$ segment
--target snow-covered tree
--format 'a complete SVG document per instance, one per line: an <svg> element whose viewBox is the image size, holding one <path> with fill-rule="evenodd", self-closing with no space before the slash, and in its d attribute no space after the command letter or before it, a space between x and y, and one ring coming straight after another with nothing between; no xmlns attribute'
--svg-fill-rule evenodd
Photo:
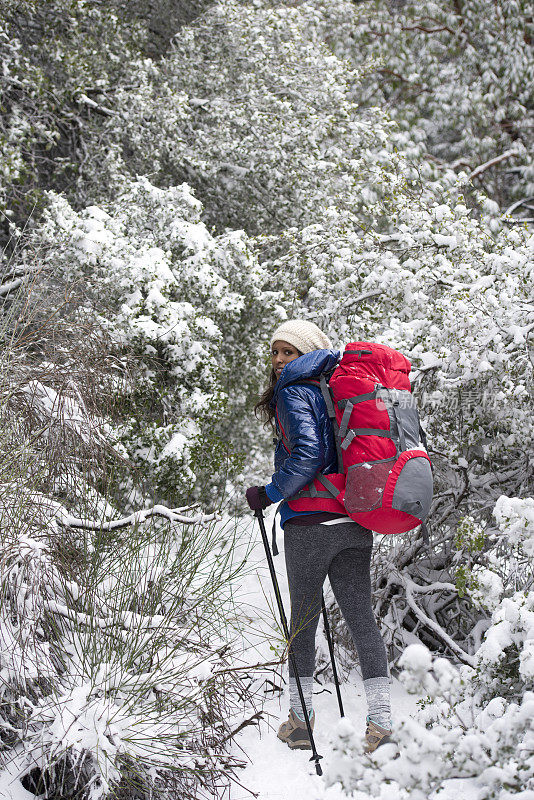
<svg viewBox="0 0 534 800"><path fill-rule="evenodd" d="M353 5L352 13L341 17L332 10L325 33L333 50L359 68L364 62L375 61L376 69L368 71L356 95L362 106L379 105L388 112L410 136L422 134L427 142L427 158L440 167L467 171L476 187L482 189L505 209L509 206L517 219L533 219L534 171L533 153L534 133L534 108L532 96L534 77L534 18L529 0L500 0L496 2L434 2L374 0Z"/></svg>
<svg viewBox="0 0 534 800"><path fill-rule="evenodd" d="M115 115L107 121L106 128L122 147L113 168L151 175L151 179L160 184L188 182L205 206L205 220L219 228L243 228L249 233L264 233L312 223L331 205L338 204L363 211L373 192L368 162L378 165L388 123L377 108L360 113L350 95L360 79L359 72L332 54L319 35L324 10L313 3L294 4L242 3L226 0L180 31L168 56L160 62L145 61L137 66L135 87L120 87L114 96ZM350 4L339 1L335 4L347 8Z"/></svg>
<svg viewBox="0 0 534 800"><path fill-rule="evenodd" d="M0 225L2 246L10 237L9 221L24 226L29 216L37 216L41 207L42 192L53 186L78 199L86 197L88 192L94 197L99 187L97 172L93 170L93 154L89 150L90 142L97 142L102 149L100 161L112 143L103 135L101 122L113 114L103 93L114 90L126 76L131 79L130 64L146 40L145 27L133 18L124 26L113 3L105 4L83 0L49 0L44 4L36 0L4 0L0 9L0 58L2 65L0 84L0 157L2 164L0 179Z"/></svg>
<svg viewBox="0 0 534 800"><path fill-rule="evenodd" d="M253 395L257 395L260 383L259 355L275 294L262 292L266 276L252 254L244 233L237 231L214 238L201 220L201 205L185 185L161 190L145 179L134 182L125 181L123 191L106 204L76 212L65 199L53 195L42 225L34 231L32 247L43 248L42 266L52 269L56 279L79 292L84 299L78 314L80 325L88 314L96 317L118 353L127 352L135 361L135 375L116 387L123 407L122 421L109 436L125 448L125 455L154 493L172 505L197 496L201 487L212 506L224 498L213 489L224 490L226 478L243 461L244 434L229 435Z"/></svg>

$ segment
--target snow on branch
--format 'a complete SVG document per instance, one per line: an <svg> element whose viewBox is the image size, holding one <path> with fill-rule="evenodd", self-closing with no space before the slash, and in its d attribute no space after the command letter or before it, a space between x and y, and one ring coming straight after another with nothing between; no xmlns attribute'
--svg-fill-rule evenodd
<svg viewBox="0 0 534 800"><path fill-rule="evenodd" d="M529 209L528 203L534 201L534 195L522 198L512 203L504 212L503 217L511 214L518 208L524 204Z"/></svg>
<svg viewBox="0 0 534 800"><path fill-rule="evenodd" d="M353 306L366 300L373 298L378 297L384 294L383 288L378 290L372 290L365 293L361 294L356 297L352 297L350 298L342 304L344 308L345 307Z"/></svg>
<svg viewBox="0 0 534 800"><path fill-rule="evenodd" d="M207 514L201 513L194 516L186 516L183 512L194 508L190 506L172 509L162 505L156 505L152 508L137 511L122 519L105 522L78 518L71 515L62 507L56 519L60 525L74 529L95 530L101 530L110 531L134 525L142 524L152 517L163 517L170 522L174 522L191 525L203 525L218 519L217 513Z"/></svg>
<svg viewBox="0 0 534 800"><path fill-rule="evenodd" d="M4 297L16 290L22 285L23 280L22 278L18 278L14 280L1 285L0 288L0 297Z"/></svg>
<svg viewBox="0 0 534 800"><path fill-rule="evenodd" d="M469 181L479 177L483 173L499 163L509 158L521 155L517 149L511 148L500 155L491 159L477 167L468 177Z"/></svg>
<svg viewBox="0 0 534 800"><path fill-rule="evenodd" d="M66 605L53 600L46 600L44 606L49 612L59 614L72 622L90 627L97 627L103 631L111 629L115 635L120 636L133 630L163 630L168 623L167 619L161 615L147 616L127 611L123 611L118 618L114 617L104 618L93 613L89 614L71 608Z"/></svg>
<svg viewBox="0 0 534 800"><path fill-rule="evenodd" d="M104 116L111 117L116 115L115 111L99 104L95 101L87 96L87 95L83 93L77 97L77 101L82 104L89 107L96 112Z"/></svg>

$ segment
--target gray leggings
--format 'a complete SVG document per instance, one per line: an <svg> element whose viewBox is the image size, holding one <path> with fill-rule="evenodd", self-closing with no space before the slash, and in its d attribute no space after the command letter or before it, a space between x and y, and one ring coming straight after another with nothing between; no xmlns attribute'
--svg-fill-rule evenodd
<svg viewBox="0 0 534 800"><path fill-rule="evenodd" d="M363 679L387 676L387 659L385 647L375 620L371 603L370 565L373 539L372 533L354 522L326 525L317 524L308 526L292 525L289 520L284 527L285 556L291 601L291 649L295 657L300 676L313 676L315 660L315 635L321 608L321 593L324 581L328 575L335 598L346 621L357 650ZM294 675L290 660L289 675Z"/></svg>

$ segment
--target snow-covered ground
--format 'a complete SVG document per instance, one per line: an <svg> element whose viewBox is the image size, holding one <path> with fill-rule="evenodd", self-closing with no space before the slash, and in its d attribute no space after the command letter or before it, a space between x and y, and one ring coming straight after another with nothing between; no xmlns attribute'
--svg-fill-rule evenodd
<svg viewBox="0 0 534 800"><path fill-rule="evenodd" d="M323 778L317 776L310 751L292 751L276 737L279 722L287 718L288 706L287 684L284 693L266 699L263 708L263 718L258 725L246 726L234 739L234 753L248 764L237 776L243 787L233 784L228 800L245 800L254 795L260 800L347 800L339 784L326 788ZM238 597L250 623L250 629L243 628L248 663L274 659L270 645L280 646L278 618L272 586L258 524L250 519L244 522L244 532L258 540L251 554L248 574L240 582ZM332 752L332 743L340 718L334 684L316 685L314 704L317 719L315 733L317 749L322 756L321 767L326 771ZM348 680L342 684L342 696L346 716L364 737L366 706L362 682L355 669ZM408 694L400 683L394 679L392 687L392 707L394 719L417 713L417 697ZM289 617L289 595L285 570L283 535L279 531L277 540L280 553L274 561L284 606ZM270 541L272 510L265 522ZM287 668L284 664L280 673L286 678Z"/></svg>
<svg viewBox="0 0 534 800"><path fill-rule="evenodd" d="M242 748L250 764L238 775L246 790L234 785L231 791L231 800L246 800L252 791L261 800L346 800L347 796L338 784L326 789L323 778L316 775L314 763L310 761L311 752L305 751L292 751L276 737L276 732L280 720L287 717L288 699L286 693L279 699L268 701L265 706L264 720L260 727L247 727L236 738L236 747ZM332 751L332 738L339 723L339 712L333 684L326 684L324 692L313 698L317 721L315 730L317 750L322 755L321 766L326 770ZM360 728L363 736L366 710L363 688L354 683L342 687L345 713L356 729ZM416 698L407 694L398 681L393 682L392 700L395 716L416 713Z"/></svg>

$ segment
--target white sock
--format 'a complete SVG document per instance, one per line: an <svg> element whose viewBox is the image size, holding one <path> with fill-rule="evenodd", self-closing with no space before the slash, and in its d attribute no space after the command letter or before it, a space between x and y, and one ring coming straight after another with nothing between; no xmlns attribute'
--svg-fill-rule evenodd
<svg viewBox="0 0 534 800"><path fill-rule="evenodd" d="M375 677L363 681L367 701L369 718L382 727L391 731L391 709L390 682L388 677Z"/></svg>
<svg viewBox="0 0 534 800"><path fill-rule="evenodd" d="M290 706L298 717L304 722L304 716L300 700L296 679L293 677L289 677L289 684ZM300 678L306 709L309 717L312 714L312 709L313 676L309 677L307 676Z"/></svg>

